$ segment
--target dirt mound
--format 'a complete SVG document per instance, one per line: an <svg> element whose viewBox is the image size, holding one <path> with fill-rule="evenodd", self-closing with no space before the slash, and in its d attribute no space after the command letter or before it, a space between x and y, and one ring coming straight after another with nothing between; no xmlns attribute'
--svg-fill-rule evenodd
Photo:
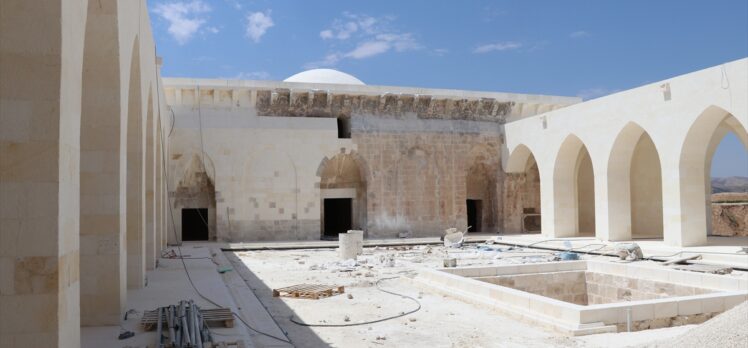
<svg viewBox="0 0 748 348"><path fill-rule="evenodd" d="M683 348L696 347L700 348L707 347L726 347L745 348L748 344L748 300L728 311L723 313L700 325L662 346L663 347L674 347Z"/></svg>

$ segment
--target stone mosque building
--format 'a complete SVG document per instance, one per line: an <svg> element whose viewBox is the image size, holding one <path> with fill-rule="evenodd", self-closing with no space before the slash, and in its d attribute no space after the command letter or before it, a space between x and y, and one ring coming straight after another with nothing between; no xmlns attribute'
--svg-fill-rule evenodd
<svg viewBox="0 0 748 348"><path fill-rule="evenodd" d="M363 230L368 239L440 236L446 228L497 234L539 233L548 237L592 236L605 242L652 238L673 246L705 245L711 228L710 179L711 158L724 135L733 131L748 149L748 59L742 59L589 101L573 97L368 85L349 74L325 69L305 71L282 81L248 81L213 79L162 78L155 48L145 1L69 0L50 7L45 1L5 0L0 3L0 347L79 346L81 326L116 325L123 314L128 289L141 288L165 245L192 240L235 242L327 239L350 229Z"/></svg>

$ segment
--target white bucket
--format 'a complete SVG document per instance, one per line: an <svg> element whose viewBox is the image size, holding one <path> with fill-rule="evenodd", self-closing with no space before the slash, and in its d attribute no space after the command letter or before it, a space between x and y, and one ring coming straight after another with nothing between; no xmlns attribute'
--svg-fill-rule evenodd
<svg viewBox="0 0 748 348"><path fill-rule="evenodd" d="M347 260L351 259L356 260L358 253L358 246L357 237L355 234L343 233L339 233L339 255L342 260Z"/></svg>
<svg viewBox="0 0 748 348"><path fill-rule="evenodd" d="M352 236L348 238L353 238L354 241L355 239L357 251L357 255L362 255L363 253L363 248L364 232L360 230L350 230L346 232L348 233L347 234Z"/></svg>

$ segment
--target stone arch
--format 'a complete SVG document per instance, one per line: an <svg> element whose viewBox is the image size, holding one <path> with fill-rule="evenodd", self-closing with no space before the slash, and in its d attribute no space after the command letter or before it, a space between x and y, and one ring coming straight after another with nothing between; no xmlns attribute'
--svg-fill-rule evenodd
<svg viewBox="0 0 748 348"><path fill-rule="evenodd" d="M526 170L529 159L534 157L533 153L529 147L523 144L521 144L516 146L509 156L506 167L506 173L522 173Z"/></svg>
<svg viewBox="0 0 748 348"><path fill-rule="evenodd" d="M594 170L590 156L584 143L576 136L571 133L562 143L556 158L553 176L554 219L553 223L555 236L559 237L595 234L594 174Z"/></svg>
<svg viewBox="0 0 748 348"><path fill-rule="evenodd" d="M467 224L470 231L477 232L495 232L498 226L498 213L499 199L498 180L499 164L498 153L485 144L480 144L473 147L468 154L466 168L465 177L467 210L466 215Z"/></svg>
<svg viewBox="0 0 748 348"><path fill-rule="evenodd" d="M504 182L503 210L504 226L504 233L535 233L541 231L541 195L540 190L541 182L538 164L532 151L527 145L519 144L508 157Z"/></svg>
<svg viewBox="0 0 748 348"><path fill-rule="evenodd" d="M122 94L124 87L121 78L117 18L118 14L116 1L107 0L99 2L90 1L88 5L83 58L81 110L80 151L81 170L80 183L80 222L81 326L117 325L124 310L126 297L125 264L119 260L125 253L126 220L125 207L126 150L125 143L127 118L123 112Z"/></svg>
<svg viewBox="0 0 748 348"><path fill-rule="evenodd" d="M628 240L632 238L661 238L663 233L662 169L659 152L648 132L635 122L629 122L622 128L613 144L608 162L607 174L608 192L609 240Z"/></svg>
<svg viewBox="0 0 748 348"><path fill-rule="evenodd" d="M126 243L127 257L127 287L133 289L142 288L145 284L145 244L144 231L145 227L144 210L145 191L143 183L144 179L144 124L142 108L142 88L141 83L139 39L137 35L133 41L130 62L130 74L128 82L127 121L127 165L126 191L127 237Z"/></svg>
<svg viewBox="0 0 748 348"><path fill-rule="evenodd" d="M197 211L200 221L208 227L208 240L216 240L217 235L216 222L216 199L215 188L213 179L209 177L204 163L209 159L196 153L191 155L191 158L174 190L173 197L173 201L176 230L181 231L180 238L177 243L181 242L184 236L184 230L185 226L182 225L182 217L183 209L207 209L207 216L203 215L200 211Z"/></svg>
<svg viewBox="0 0 748 348"><path fill-rule="evenodd" d="M350 229L359 230L364 230L367 225L367 210L366 189L367 185L366 166L365 161L354 150L347 154L343 152L330 158L325 157L318 168L317 175L320 179L319 183L320 195L320 217L321 235L323 239L327 235L332 238L332 231L326 231L326 214L331 216L330 212L325 212L326 200L334 200L339 199L350 200L351 208L351 214ZM333 205L328 201L327 205Z"/></svg>
<svg viewBox="0 0 748 348"><path fill-rule="evenodd" d="M680 244L684 246L702 245L706 243L706 237L710 227L711 197L710 170L712 157L717 146L723 137L730 131L734 132L748 150L748 133L737 118L728 111L720 107L712 105L701 112L689 129L684 140L679 157L680 213Z"/></svg>
<svg viewBox="0 0 748 348"><path fill-rule="evenodd" d="M148 88L146 107L146 114L144 128L145 145L144 150L144 168L145 174L144 181L145 199L144 204L145 210L144 210L146 249L146 269L150 270L154 269L156 265L157 255L155 216L155 160L155 124L156 110L154 109L153 86L149 85Z"/></svg>

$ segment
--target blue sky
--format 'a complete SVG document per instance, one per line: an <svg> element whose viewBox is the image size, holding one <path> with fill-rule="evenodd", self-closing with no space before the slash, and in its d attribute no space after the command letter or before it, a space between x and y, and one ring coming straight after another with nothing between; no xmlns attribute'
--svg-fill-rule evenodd
<svg viewBox="0 0 748 348"><path fill-rule="evenodd" d="M433 0L383 1L149 0L158 54L164 58L163 75L171 77L208 77L282 80L298 72L315 67L328 67L350 73L370 85L393 85L577 96L589 99L748 56L748 0L685 1L439 1ZM748 175L748 156L735 136L727 136L720 146L713 162L713 176Z"/></svg>

